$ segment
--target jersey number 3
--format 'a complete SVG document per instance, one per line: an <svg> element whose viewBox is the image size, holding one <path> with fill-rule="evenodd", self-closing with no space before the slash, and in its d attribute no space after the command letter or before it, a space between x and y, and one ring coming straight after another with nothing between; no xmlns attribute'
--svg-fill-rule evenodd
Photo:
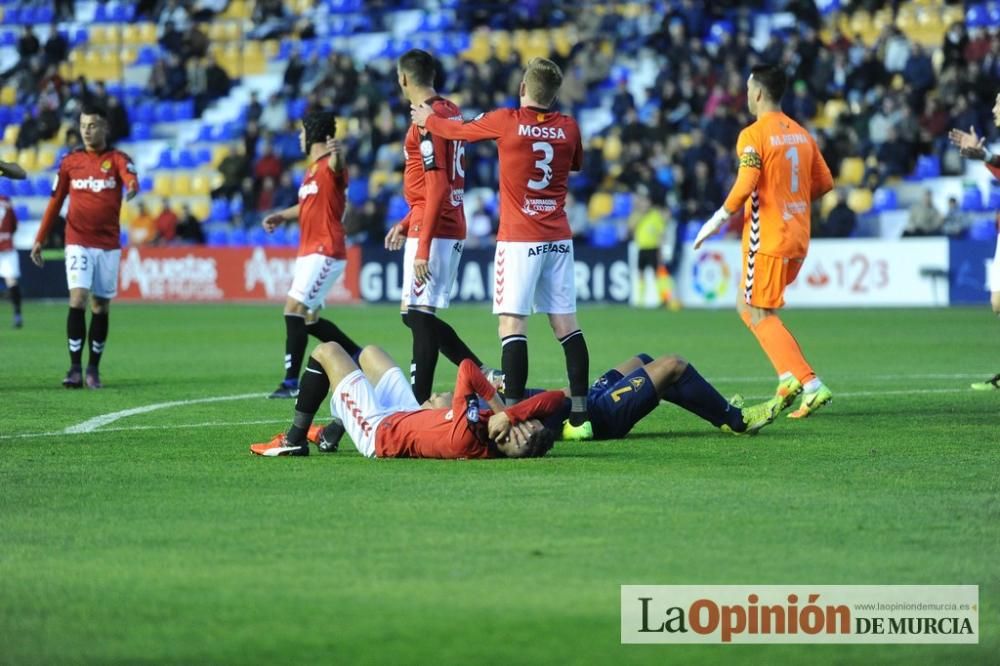
<svg viewBox="0 0 1000 666"><path fill-rule="evenodd" d="M554 156L554 151L552 145L547 142L536 142L532 144L532 151L535 153L541 152L543 156L542 159L535 162L535 168L542 172L542 176L540 180L529 180L527 184L528 188L534 190L542 190L548 187L552 179L553 171L550 164Z"/></svg>

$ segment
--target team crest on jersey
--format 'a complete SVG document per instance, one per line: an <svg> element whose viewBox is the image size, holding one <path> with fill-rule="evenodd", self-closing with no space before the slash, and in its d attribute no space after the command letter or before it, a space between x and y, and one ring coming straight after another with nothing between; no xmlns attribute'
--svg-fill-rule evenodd
<svg viewBox="0 0 1000 666"><path fill-rule="evenodd" d="M110 170L112 166L112 162L110 160L106 160L101 163L100 167L102 171L106 172Z"/></svg>
<svg viewBox="0 0 1000 666"><path fill-rule="evenodd" d="M644 385L645 379L641 377L631 378L630 383L635 391L637 391Z"/></svg>
<svg viewBox="0 0 1000 666"><path fill-rule="evenodd" d="M536 120L537 122L541 122L545 120L545 114L543 113L540 113L536 114Z"/></svg>

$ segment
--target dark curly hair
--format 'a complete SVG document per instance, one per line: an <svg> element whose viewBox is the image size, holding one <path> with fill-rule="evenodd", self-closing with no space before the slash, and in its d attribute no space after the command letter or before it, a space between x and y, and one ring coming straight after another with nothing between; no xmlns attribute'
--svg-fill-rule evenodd
<svg viewBox="0 0 1000 666"><path fill-rule="evenodd" d="M555 434L551 429L543 427L531 433L527 442L527 448L523 457L532 458L544 456L552 449L555 441Z"/></svg>

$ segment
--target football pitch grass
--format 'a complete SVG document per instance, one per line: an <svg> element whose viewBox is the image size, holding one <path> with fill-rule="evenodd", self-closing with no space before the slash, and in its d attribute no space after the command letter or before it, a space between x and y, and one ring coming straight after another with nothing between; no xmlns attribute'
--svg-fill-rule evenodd
<svg viewBox="0 0 1000 666"><path fill-rule="evenodd" d="M835 395L834 403L803 423L782 418L753 439L727 436L672 405L662 405L622 442L558 443L546 459L506 461L364 460L345 439L338 454L276 459L253 458L247 446L286 428L294 403L263 399L281 378L284 328L279 306L169 306L114 304L103 369L104 391L67 391L59 385L66 368L65 304L26 304L24 330L0 329L0 664L620 663L995 664L1000 658L1000 438L997 427L1000 393L972 393L968 383L1000 371L1000 325L985 307L941 310L789 311L784 318ZM972 646L913 645L643 646L620 645L620 584L979 584L981 644ZM581 311L594 376L633 353L680 353L724 393L762 398L774 391L773 371L733 311L672 313L589 306ZM382 345L408 363L409 336L393 306L334 308L327 313L358 340ZM530 326L530 385L563 385L564 357L543 319L535 317ZM446 317L489 364L500 362L495 323L486 306L450 309ZM435 386L448 389L455 369L442 358Z"/></svg>

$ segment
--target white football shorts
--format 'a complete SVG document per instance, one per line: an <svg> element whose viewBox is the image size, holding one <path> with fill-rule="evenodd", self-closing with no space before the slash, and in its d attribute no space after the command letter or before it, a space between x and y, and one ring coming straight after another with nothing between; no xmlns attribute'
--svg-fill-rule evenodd
<svg viewBox="0 0 1000 666"><path fill-rule="evenodd" d="M20 276L19 257L16 250L9 250L5 251L0 251L0 278L9 279L18 279Z"/></svg>
<svg viewBox="0 0 1000 666"><path fill-rule="evenodd" d="M346 260L333 258L320 254L310 254L297 257L294 267L293 281L288 296L303 304L312 312L321 308L329 291L343 274L346 266Z"/></svg>
<svg viewBox="0 0 1000 666"><path fill-rule="evenodd" d="M498 241L496 245L494 268L494 293L493 314L529 315L533 312L552 314L570 314L576 312L575 274L573 244L571 238L566 240L529 242Z"/></svg>
<svg viewBox="0 0 1000 666"><path fill-rule="evenodd" d="M463 250L464 242L456 239L432 239L428 262L431 278L425 283L418 284L414 279L413 263L416 257L419 242L418 238L407 238L404 248L402 294L402 303L407 306L420 306L438 308L447 308L450 303L450 294L456 280Z"/></svg>
<svg viewBox="0 0 1000 666"><path fill-rule="evenodd" d="M416 411L420 409L409 382L399 367L393 367L384 374L374 388L361 370L356 370L345 377L334 389L330 402L331 414L342 421L346 431L360 453L369 458L375 457L375 439L377 428L384 418L395 413Z"/></svg>
<svg viewBox="0 0 1000 666"><path fill-rule="evenodd" d="M121 253L121 249L105 249L91 248L78 245L67 245L65 249L65 263L68 289L87 289L97 298L112 299L117 293L118 275Z"/></svg>

